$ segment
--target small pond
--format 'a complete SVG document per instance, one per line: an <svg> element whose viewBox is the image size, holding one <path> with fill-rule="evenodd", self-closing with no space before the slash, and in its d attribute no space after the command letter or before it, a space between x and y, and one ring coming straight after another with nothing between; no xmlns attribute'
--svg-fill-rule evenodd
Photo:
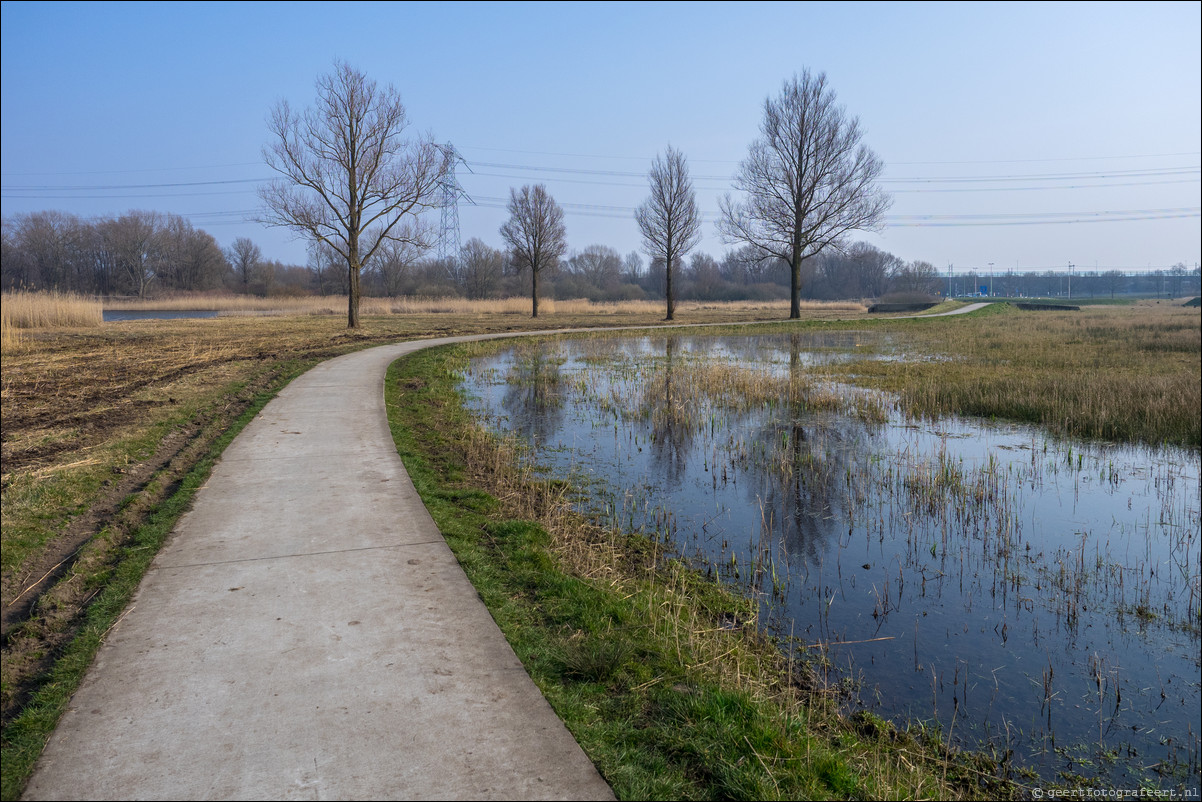
<svg viewBox="0 0 1202 802"><path fill-rule="evenodd" d="M103 310L103 322L113 322L158 319L215 318L218 314L217 310Z"/></svg>
<svg viewBox="0 0 1202 802"><path fill-rule="evenodd" d="M1200 608L1202 601L1198 452L1056 439L1035 428L962 419L914 420L902 414L891 396L812 379L812 367L833 361L910 358L864 333L807 335L595 338L520 344L472 361L463 381L469 407L495 431L514 434L530 445L529 459L588 488L584 505L611 525L653 533L725 582L736 582L761 599L761 625L834 669L830 679L851 691L859 704L896 721L935 724L960 745L988 748L1049 781L1081 776L1124 787L1199 788Z"/></svg>

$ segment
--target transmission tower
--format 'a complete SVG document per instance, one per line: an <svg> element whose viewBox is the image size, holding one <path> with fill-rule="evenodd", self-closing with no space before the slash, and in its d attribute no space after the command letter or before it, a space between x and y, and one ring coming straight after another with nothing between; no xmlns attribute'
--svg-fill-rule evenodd
<svg viewBox="0 0 1202 802"><path fill-rule="evenodd" d="M471 171L466 162L450 142L439 146L448 165L447 169L439 183L441 218L438 245L438 260L454 260L458 258L460 247L460 234L458 208L458 202L461 197L474 204L458 182L455 173L457 164L461 163Z"/></svg>

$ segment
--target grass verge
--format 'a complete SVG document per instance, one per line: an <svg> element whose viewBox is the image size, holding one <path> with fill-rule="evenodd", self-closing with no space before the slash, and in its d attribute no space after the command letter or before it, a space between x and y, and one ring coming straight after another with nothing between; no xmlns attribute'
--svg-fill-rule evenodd
<svg viewBox="0 0 1202 802"><path fill-rule="evenodd" d="M998 766L978 756L953 756L933 737L903 733L867 715L846 721L838 713L838 699L820 672L788 660L777 644L756 632L753 603L690 570L656 539L601 529L571 510L569 487L517 466L512 442L497 440L475 426L457 396L457 374L472 346L420 352L391 366L386 392L393 435L411 478L454 552L528 672L621 799L957 798L1013 795L1017 787L998 778Z"/></svg>

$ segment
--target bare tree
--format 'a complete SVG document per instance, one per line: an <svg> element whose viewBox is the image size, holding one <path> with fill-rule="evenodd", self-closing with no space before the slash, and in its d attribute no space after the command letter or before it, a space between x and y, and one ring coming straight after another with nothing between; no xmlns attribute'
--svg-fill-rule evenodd
<svg viewBox="0 0 1202 802"><path fill-rule="evenodd" d="M316 107L297 114L282 100L272 112L268 125L275 141L262 152L267 165L282 175L259 192L266 206L265 223L293 229L329 246L345 261L348 275L348 328L359 327L360 272L387 240L409 242L424 248L430 245L431 233L417 215L438 204L437 184L447 168L446 156L427 136L412 144L401 137L408 120L398 92L390 85L382 90L364 74L338 61L332 73L318 78Z"/></svg>
<svg viewBox="0 0 1202 802"><path fill-rule="evenodd" d="M688 276L691 281L691 290L686 289L686 296L702 300L717 300L721 298L723 290L723 282L718 262L710 255L700 251L693 256L689 263Z"/></svg>
<svg viewBox="0 0 1202 802"><path fill-rule="evenodd" d="M151 283L158 277L163 265L163 249L162 218L158 213L147 211L131 211L114 220L106 220L101 225L106 248L112 252L120 278L127 289L136 293L139 298L144 298Z"/></svg>
<svg viewBox="0 0 1202 802"><path fill-rule="evenodd" d="M504 253L473 237L463 244L460 250L458 262L460 268L457 277L457 282L462 292L470 299L480 299L490 296L498 286L504 271Z"/></svg>
<svg viewBox="0 0 1202 802"><path fill-rule="evenodd" d="M308 261L307 266L311 273L314 285L319 295L344 293L349 291L347 271L343 269L338 262L343 261L337 252L327 244L320 241L311 241L308 246Z"/></svg>
<svg viewBox="0 0 1202 802"><path fill-rule="evenodd" d="M1188 274L1188 270L1184 262L1177 262L1169 269L1168 274L1172 277L1173 297L1180 297L1182 293L1183 278Z"/></svg>
<svg viewBox="0 0 1202 802"><path fill-rule="evenodd" d="M1126 276L1121 270L1111 270L1103 273L1104 284L1110 292L1110 296L1113 300L1117 291L1121 291L1126 281Z"/></svg>
<svg viewBox="0 0 1202 802"><path fill-rule="evenodd" d="M408 279L413 267L422 255L422 249L410 242L387 241L373 267L378 275L381 291L390 298L401 294L403 283Z"/></svg>
<svg viewBox="0 0 1202 802"><path fill-rule="evenodd" d="M240 282L244 292L249 292L251 282L256 278L262 258L261 249L248 237L238 237L226 253L226 257L232 267L236 280Z"/></svg>
<svg viewBox="0 0 1202 802"><path fill-rule="evenodd" d="M526 185L519 191L511 189L508 207L510 218L501 228L500 232L510 250L513 261L520 270L530 269L532 278L532 317L538 317L538 290L540 272L554 268L566 249L566 228L563 221L563 211L547 192L543 184L532 186Z"/></svg>
<svg viewBox="0 0 1202 802"><path fill-rule="evenodd" d="M664 157L657 156L648 175L651 195L634 213L644 240L644 248L652 259L662 259L665 269L666 320L673 320L676 306L676 296L673 280L683 259L700 239L700 218L696 203L694 190L683 154L669 146Z"/></svg>
<svg viewBox="0 0 1202 802"><path fill-rule="evenodd" d="M591 244L568 261L572 271L579 275L581 279L604 296L614 292L621 278L622 258L615 249L601 244ZM596 293L590 293L590 297Z"/></svg>
<svg viewBox="0 0 1202 802"><path fill-rule="evenodd" d="M815 75L806 70L784 84L778 99L766 98L760 138L753 142L733 181L736 189L746 193L746 201L734 201L729 194L722 200L719 230L726 241L751 244L763 259L782 258L790 267L791 293L790 318L800 318L801 264L830 245L838 246L844 236L854 230L876 230L891 202L889 195L875 185L884 164L862 141L858 118L848 117L822 72Z"/></svg>
<svg viewBox="0 0 1202 802"><path fill-rule="evenodd" d="M57 211L43 211L18 215L11 220L5 220L8 234L6 238L15 249L5 267L8 278L6 286L14 285L30 289L57 289L62 290L79 289L78 275L82 262L81 253L83 249L85 224L73 215Z"/></svg>
<svg viewBox="0 0 1202 802"><path fill-rule="evenodd" d="M912 295L933 295L937 292L939 279L937 269L927 261L916 260L909 263L903 263L899 259L890 279L891 292Z"/></svg>
<svg viewBox="0 0 1202 802"><path fill-rule="evenodd" d="M622 267L622 280L628 283L636 283L643 273L644 269L642 258L637 251L630 251L623 260Z"/></svg>
<svg viewBox="0 0 1202 802"><path fill-rule="evenodd" d="M228 261L212 235L194 227L190 221L180 215L167 215L162 233L163 239L164 267L161 275L164 282L173 289L190 291L215 289L222 283L229 270Z"/></svg>

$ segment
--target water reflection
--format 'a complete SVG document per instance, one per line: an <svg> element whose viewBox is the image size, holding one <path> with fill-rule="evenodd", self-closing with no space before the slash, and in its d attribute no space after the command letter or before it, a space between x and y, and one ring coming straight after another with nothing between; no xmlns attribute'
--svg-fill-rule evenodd
<svg viewBox="0 0 1202 802"><path fill-rule="evenodd" d="M650 447L655 474L671 485L679 486L682 477L688 467L694 439L695 399L690 398L686 392L675 386L676 374L675 354L679 347L679 337L669 336L663 339L663 356L662 367L647 384L642 403L643 413L651 423L651 438Z"/></svg>
<svg viewBox="0 0 1202 802"><path fill-rule="evenodd" d="M508 413L513 426L512 431L524 439L534 442L545 442L562 426L564 398L561 371L564 357L539 349L524 354L510 364L505 376L502 406Z"/></svg>
<svg viewBox="0 0 1202 802"><path fill-rule="evenodd" d="M195 318L202 319L215 318L219 313L215 310L104 310L102 314L103 322L115 322L160 319L190 319Z"/></svg>
<svg viewBox="0 0 1202 802"><path fill-rule="evenodd" d="M897 720L935 721L971 746L991 742L1050 780L1065 772L1176 789L1198 777L1199 633L1202 584L1198 453L1051 440L1035 429L952 419L931 422L908 420L883 396L831 385L815 377L814 367L836 360L900 358L888 341L845 332L836 335L717 338L668 336L515 347L475 364L465 382L475 409L498 426L539 442L534 458L563 470L585 471L614 524L671 534L680 552L761 596L764 626L798 639L862 681L863 701Z"/></svg>

